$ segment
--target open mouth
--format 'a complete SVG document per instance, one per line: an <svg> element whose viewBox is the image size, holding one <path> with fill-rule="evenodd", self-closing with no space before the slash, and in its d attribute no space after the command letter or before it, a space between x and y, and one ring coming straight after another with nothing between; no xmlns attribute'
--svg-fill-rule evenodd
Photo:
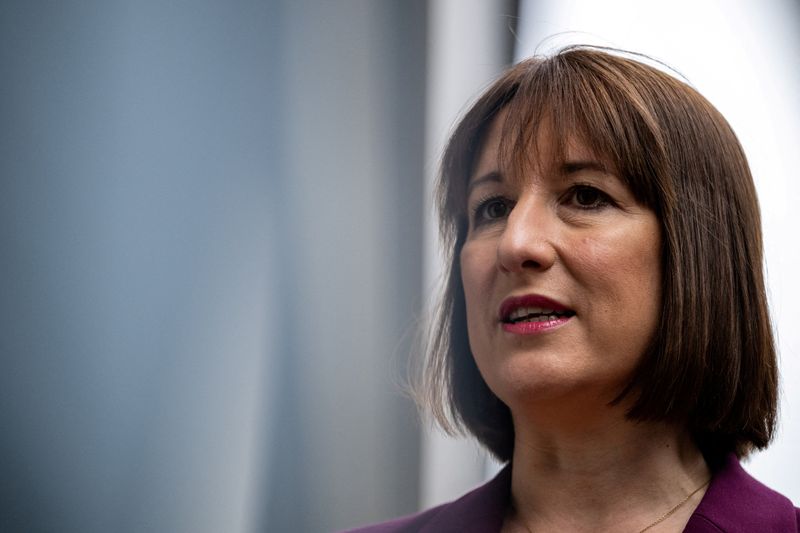
<svg viewBox="0 0 800 533"><path fill-rule="evenodd" d="M506 316L502 318L502 322L508 324L513 324L525 322L546 322L555 320L566 317L567 318L574 316L576 312L569 310L557 310L538 307L521 307L513 310Z"/></svg>
<svg viewBox="0 0 800 533"><path fill-rule="evenodd" d="M515 325L542 323L543 327L550 323L561 323L576 315L575 311L560 303L545 296L534 294L509 297L502 302L498 315L499 321L506 326Z"/></svg>

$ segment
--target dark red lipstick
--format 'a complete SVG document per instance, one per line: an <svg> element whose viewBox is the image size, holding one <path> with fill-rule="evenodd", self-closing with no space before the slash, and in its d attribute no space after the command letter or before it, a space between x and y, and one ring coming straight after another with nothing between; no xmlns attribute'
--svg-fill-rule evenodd
<svg viewBox="0 0 800 533"><path fill-rule="evenodd" d="M543 296L534 294L508 298L503 301L499 310L499 320L504 331L517 334L528 335L542 333L564 325L574 316L575 312L559 302Z"/></svg>

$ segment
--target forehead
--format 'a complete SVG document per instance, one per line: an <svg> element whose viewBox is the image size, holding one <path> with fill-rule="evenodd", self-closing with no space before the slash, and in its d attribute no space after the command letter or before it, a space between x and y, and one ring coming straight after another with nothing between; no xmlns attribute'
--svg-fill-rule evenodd
<svg viewBox="0 0 800 533"><path fill-rule="evenodd" d="M549 117L545 115L538 124L532 126L528 132L518 131L516 123L508 120L509 111L505 109L493 118L483 137L474 167L468 178L468 189L471 189L474 182L492 174L502 176L503 180L515 185L520 185L547 176L559 177L567 168L577 166L590 167L607 172L614 173L613 165L608 158L598 154L585 143L577 132L564 133L557 130Z"/></svg>

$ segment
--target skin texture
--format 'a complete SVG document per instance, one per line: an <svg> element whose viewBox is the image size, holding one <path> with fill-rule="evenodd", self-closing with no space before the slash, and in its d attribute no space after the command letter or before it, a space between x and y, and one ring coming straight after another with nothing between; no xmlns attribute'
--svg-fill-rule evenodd
<svg viewBox="0 0 800 533"><path fill-rule="evenodd" d="M531 403L578 400L594 405L610 402L630 375L655 330L660 308L660 230L657 218L650 209L638 205L628 187L612 173L590 168L565 174L559 169L532 168L522 177L503 176L497 160L501 117L493 124L474 173L468 203L471 224L460 257L466 300L470 345L482 374L493 391L513 409ZM538 335L517 335L501 330L497 312L504 298L529 294L544 295L575 311L576 315L560 328ZM576 140L570 140L566 161L602 163ZM546 127L538 145L544 155L549 150ZM486 197L498 197L482 205Z"/></svg>
<svg viewBox="0 0 800 533"><path fill-rule="evenodd" d="M549 164L552 146L547 126L540 128L536 152L542 157L518 176L505 171L498 156L504 114L500 113L491 126L472 177L467 202L469 229L460 257L470 345L481 374L493 392L511 408L515 431L512 482L512 508L503 531L588 531L640 531L703 484L710 475L702 456L683 428L663 423L631 422L625 416L628 402L611 405L647 348L660 317L660 225L654 212L638 203L629 189L600 156L593 155L577 138L567 140L566 163L590 163L569 167ZM543 295L575 312L573 317L556 327L528 336L504 330L498 313L505 298L531 294ZM669 518L648 532L681 531L705 491L701 490Z"/></svg>

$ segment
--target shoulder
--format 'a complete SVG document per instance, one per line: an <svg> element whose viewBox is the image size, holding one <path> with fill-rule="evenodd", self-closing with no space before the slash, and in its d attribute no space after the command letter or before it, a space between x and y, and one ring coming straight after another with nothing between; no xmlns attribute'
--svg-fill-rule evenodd
<svg viewBox="0 0 800 533"><path fill-rule="evenodd" d="M766 486L748 474L741 466L735 455L730 455L722 466L715 474L704 496L687 525L685 532L690 533L721 532L732 533L757 531L767 533L800 533L800 509L795 508L789 499Z"/></svg>
<svg viewBox="0 0 800 533"><path fill-rule="evenodd" d="M419 513L394 519L389 521L348 530L340 533L395 533L416 532L420 531L430 523L443 510L455 503L455 502L435 507Z"/></svg>
<svg viewBox="0 0 800 533"><path fill-rule="evenodd" d="M510 476L510 467L506 466L497 476L487 483L475 489L456 500L413 515L396 519L390 521L350 530L342 533L438 533L457 532L461 533L476 532L499 531L503 521L509 500Z"/></svg>

